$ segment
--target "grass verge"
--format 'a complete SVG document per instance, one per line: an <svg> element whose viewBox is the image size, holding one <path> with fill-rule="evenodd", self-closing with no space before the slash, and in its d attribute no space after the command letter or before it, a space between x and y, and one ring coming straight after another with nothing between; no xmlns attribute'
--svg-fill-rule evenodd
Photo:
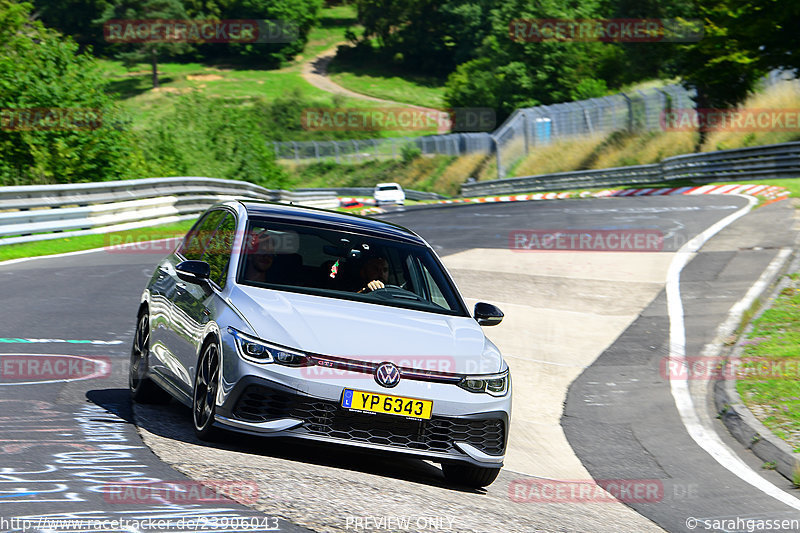
<svg viewBox="0 0 800 533"><path fill-rule="evenodd" d="M373 62L367 63L351 61L347 61L337 58L332 61L329 66L329 76L335 83L352 91L374 97L389 100L436 109L444 109L446 105L444 100L445 88L443 79L408 74L397 70L386 64Z"/></svg>
<svg viewBox="0 0 800 533"><path fill-rule="evenodd" d="M206 96L224 99L227 105L250 105L255 99L270 101L296 91L319 107L341 107L370 108L379 107L381 103L333 95L309 84L302 76L302 65L318 54L344 41L347 28L356 25L355 7L348 5L327 7L321 11L320 24L311 30L306 48L291 63L282 68L272 70L243 68L235 65L167 62L160 62L158 66L161 87L153 89L149 64L140 64L128 69L118 60L97 59L108 80L107 91L119 95L120 104L130 115L134 129L146 129L169 113L174 106L175 96L192 92L200 92ZM396 136L393 134L385 135L379 132L376 136Z"/></svg>
<svg viewBox="0 0 800 533"><path fill-rule="evenodd" d="M333 161L325 161L311 164L285 165L289 168L290 182L286 184L288 188L309 187L372 187L379 182L397 182L404 188L425 191L431 191L447 195L457 195L461 185L477 167L484 156L469 156L456 157L441 155L421 156L405 161L398 159L370 160L353 164L338 164Z"/></svg>
<svg viewBox="0 0 800 533"><path fill-rule="evenodd" d="M795 452L800 452L800 380L797 375L800 368L800 291L796 272L792 283L784 289L767 310L753 322L753 327L743 342L744 346L743 359L752 361L743 363L743 372L750 378L737 380L736 387L743 401L759 420L777 436L791 445Z"/></svg>
<svg viewBox="0 0 800 533"><path fill-rule="evenodd" d="M35 257L93 249L106 247L113 244L132 242L141 242L183 236L190 228L195 220L189 220L172 224L127 230L103 234L74 236L70 237L68 232L61 238L35 242L6 245L0 246L0 261L29 257Z"/></svg>

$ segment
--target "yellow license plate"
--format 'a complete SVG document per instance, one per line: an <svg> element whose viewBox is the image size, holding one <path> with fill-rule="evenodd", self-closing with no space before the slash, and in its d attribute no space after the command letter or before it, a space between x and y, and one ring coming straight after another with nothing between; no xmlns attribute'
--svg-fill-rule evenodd
<svg viewBox="0 0 800 533"><path fill-rule="evenodd" d="M342 400L342 406L348 409L422 419L431 419L433 402L429 400L424 400L345 389Z"/></svg>

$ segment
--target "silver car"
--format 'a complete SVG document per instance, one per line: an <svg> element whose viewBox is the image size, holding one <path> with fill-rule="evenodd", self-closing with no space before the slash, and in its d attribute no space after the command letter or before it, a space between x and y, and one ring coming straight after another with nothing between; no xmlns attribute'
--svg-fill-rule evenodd
<svg viewBox="0 0 800 533"><path fill-rule="evenodd" d="M130 365L130 389L136 402L159 403L175 398L191 408L195 433L208 441L221 429L265 436L293 437L411 455L441 463L445 478L454 483L478 488L492 483L502 467L508 436L511 396L509 369L496 346L485 337L480 326L498 325L504 314L492 304L477 303L471 316L457 288L431 247L412 231L386 222L322 210L266 203L232 201L214 206L203 214L173 253L160 262L142 295Z"/></svg>

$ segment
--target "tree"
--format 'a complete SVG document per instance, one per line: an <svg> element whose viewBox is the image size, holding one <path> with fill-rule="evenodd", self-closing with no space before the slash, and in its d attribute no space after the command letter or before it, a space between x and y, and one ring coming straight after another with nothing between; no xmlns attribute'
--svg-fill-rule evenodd
<svg viewBox="0 0 800 533"><path fill-rule="evenodd" d="M416 71L443 77L453 71L457 65L475 58L475 53L490 28L488 15L493 2L488 0L416 0L405 2L385 0L356 0L358 22L364 26L362 40L375 38L384 58Z"/></svg>
<svg viewBox="0 0 800 533"><path fill-rule="evenodd" d="M286 28L294 27L297 31L293 39L280 42L234 43L227 50L247 60L251 64L255 61L268 68L277 68L283 63L291 60L303 51L308 40L308 32L318 23L322 0L231 0L229 4L222 9L222 18L243 19L263 19L278 22Z"/></svg>
<svg viewBox="0 0 800 533"><path fill-rule="evenodd" d="M84 48L91 45L95 51L104 47L102 29L88 22L98 19L111 4L110 0L35 0L31 3L35 6L34 16L39 18L46 26L56 29L62 33L70 36L80 45Z"/></svg>
<svg viewBox="0 0 800 533"><path fill-rule="evenodd" d="M509 34L509 24L512 20L563 19L589 19L598 17L599 3L585 0L579 4L567 4L558 0L511 0L498 5L489 12L491 30L475 54L478 58L460 66L449 78L447 83L446 100L450 107L479 106L494 102L498 121L502 121L517 107L569 101L580 85L586 91L586 79L599 77L598 72L605 56L610 49L604 42L575 42L549 41L529 42L521 38L512 38Z"/></svg>
<svg viewBox="0 0 800 533"><path fill-rule="evenodd" d="M209 19L222 19L222 12L230 2L230 0L183 0L184 7L190 18L202 20Z"/></svg>
<svg viewBox="0 0 800 533"><path fill-rule="evenodd" d="M800 36L795 29L800 12L800 8L796 4L776 2L772 0L753 0L746 2L738 0L698 0L699 13L704 22L704 35L700 41L680 46L674 66L674 72L682 77L682 84L696 90L695 102L698 109L731 108L741 103L754 88L759 79L773 69L786 68L796 70L800 65L796 52L800 46ZM701 127L698 148L705 140L706 136Z"/></svg>
<svg viewBox="0 0 800 533"><path fill-rule="evenodd" d="M403 2L399 2L392 0L356 0L357 20L364 28L364 38L377 37L379 46L384 47L389 46L392 33L395 28L406 22L407 4Z"/></svg>
<svg viewBox="0 0 800 533"><path fill-rule="evenodd" d="M188 16L181 0L116 0L114 4L108 7L97 22L103 24L113 20L130 21L187 20ZM164 42L145 41L137 44L122 45L122 51L117 52L116 56L128 67L144 62L150 62L152 73L152 83L154 88L159 87L158 66L158 57L173 56L189 52L193 49L189 43L176 41Z"/></svg>
<svg viewBox="0 0 800 533"><path fill-rule="evenodd" d="M0 184L57 183L94 181L126 177L135 171L134 148L130 143L125 124L111 98L104 92L105 80L92 56L77 53L78 47L73 41L31 19L31 4L0 0Z"/></svg>
<svg viewBox="0 0 800 533"><path fill-rule="evenodd" d="M600 76L610 87L618 87L649 79L670 77L674 75L668 72L672 65L678 45L673 42L659 41L655 42L624 42L608 45L609 51L606 61L599 69ZM676 19L697 20L699 16L695 0L601 0L600 12L603 17L611 19L657 19L668 21Z"/></svg>

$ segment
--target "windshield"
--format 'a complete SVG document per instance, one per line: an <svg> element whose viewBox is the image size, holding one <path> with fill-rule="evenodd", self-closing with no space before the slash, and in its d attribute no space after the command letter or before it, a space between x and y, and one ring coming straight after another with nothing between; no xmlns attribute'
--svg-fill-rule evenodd
<svg viewBox="0 0 800 533"><path fill-rule="evenodd" d="M254 218L249 224L238 270L237 283L250 286L290 291L459 316L469 316L457 295L453 284L434 255L427 247L352 233L309 226L288 225Z"/></svg>
<svg viewBox="0 0 800 533"><path fill-rule="evenodd" d="M390 185L386 186L381 186L377 187L378 192L379 191L397 191L399 190L399 186L393 185Z"/></svg>

